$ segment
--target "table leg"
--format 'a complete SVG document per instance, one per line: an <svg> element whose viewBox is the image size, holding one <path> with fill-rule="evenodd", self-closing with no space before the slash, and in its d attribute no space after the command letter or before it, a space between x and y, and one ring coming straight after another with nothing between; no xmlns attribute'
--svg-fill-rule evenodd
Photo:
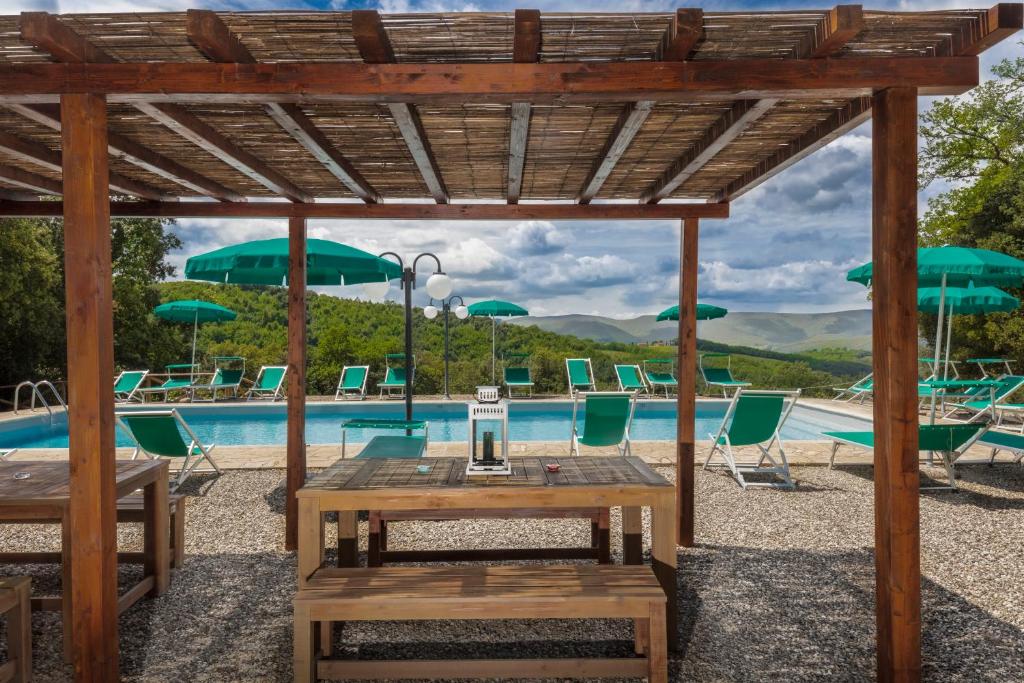
<svg viewBox="0 0 1024 683"><path fill-rule="evenodd" d="M170 573L170 541L169 532L170 520L167 476L162 476L144 487L144 576L154 576L154 586L148 596L153 597L159 596L165 593L169 587Z"/></svg>
<svg viewBox="0 0 1024 683"><path fill-rule="evenodd" d="M315 498L303 497L298 499L298 585L300 589L304 588L308 580L323 563L324 549L323 518L319 508L319 500Z"/></svg>
<svg viewBox="0 0 1024 683"><path fill-rule="evenodd" d="M66 509L62 518L62 570L61 599L63 630L63 649L66 662L72 662L72 649L73 641L72 594L71 550L73 534L72 535L70 518Z"/></svg>
<svg viewBox="0 0 1024 683"><path fill-rule="evenodd" d="M678 614L677 581L677 563L675 501L671 491L669 495L660 495L657 503L651 507L652 529L652 563L655 574L666 593L667 600L666 619L669 651L679 651L677 618Z"/></svg>
<svg viewBox="0 0 1024 683"><path fill-rule="evenodd" d="M638 507L622 507L622 547L624 564L641 564L643 560L642 509Z"/></svg>
<svg viewBox="0 0 1024 683"><path fill-rule="evenodd" d="M358 566L358 522L357 513L353 511L339 511L338 516L338 554L337 563L339 567L353 567Z"/></svg>

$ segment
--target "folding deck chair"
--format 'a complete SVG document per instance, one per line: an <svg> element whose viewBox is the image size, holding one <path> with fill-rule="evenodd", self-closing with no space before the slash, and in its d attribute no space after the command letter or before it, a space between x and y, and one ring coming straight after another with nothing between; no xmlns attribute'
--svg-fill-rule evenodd
<svg viewBox="0 0 1024 683"><path fill-rule="evenodd" d="M871 373L846 388L832 387L836 394L832 400L836 401L849 402L859 397L859 403L863 403L867 397L872 395L873 391L873 373ZM848 398L845 394L849 394Z"/></svg>
<svg viewBox="0 0 1024 683"><path fill-rule="evenodd" d="M366 395L366 389L369 373L369 365L363 365L361 366L344 366L342 370L336 390L335 400L346 400L352 398L359 400L363 400Z"/></svg>
<svg viewBox="0 0 1024 683"><path fill-rule="evenodd" d="M286 366L262 366L260 370L255 383L248 391L246 395L246 400L258 399L264 399L268 398L275 401L282 397L282 389L287 370Z"/></svg>
<svg viewBox="0 0 1024 683"><path fill-rule="evenodd" d="M153 411L124 411L115 413L116 422L125 432L135 445L135 450L131 459L136 459L141 452L149 458L162 457L173 459L184 458L176 480L171 485L172 492L178 488L192 472L222 472L210 455L215 444L203 444L184 420L176 409ZM202 460L207 460L212 469L197 469ZM183 430L187 438L182 437Z"/></svg>
<svg viewBox="0 0 1024 683"><path fill-rule="evenodd" d="M792 479L780 432L800 396L800 391L749 391L739 387L734 395L717 434L712 434L712 446L704 462L704 469L728 469L733 477L744 490L750 487L765 487L792 490L797 486ZM760 452L756 461L738 461L733 449L741 446L753 446ZM768 481L747 481L749 475L769 475L773 478ZM770 451L777 443L777 458ZM722 462L712 462L719 454Z"/></svg>
<svg viewBox="0 0 1024 683"><path fill-rule="evenodd" d="M674 359L667 358L665 359L652 359L644 360L644 374L649 385L650 385L652 394L656 392L658 387L664 388L666 398L669 398L671 392L678 389L678 382L673 372ZM655 369L648 368L648 365L652 365ZM666 365L668 369L664 369Z"/></svg>
<svg viewBox="0 0 1024 683"><path fill-rule="evenodd" d="M618 384L618 388L620 392L631 392L642 393L646 395L650 394L647 384L644 379L639 366L635 364L616 364L614 367Z"/></svg>
<svg viewBox="0 0 1024 683"><path fill-rule="evenodd" d="M355 457L355 459L388 458L413 459L422 458L426 453L429 440L429 422L422 420L409 421L402 419L380 418L354 418L342 422L342 459L346 457L347 430L352 429L381 430L402 430L407 432L413 430L422 430L423 435L374 435Z"/></svg>
<svg viewBox="0 0 1024 683"><path fill-rule="evenodd" d="M216 401L220 391L230 391L232 396L237 398L245 370L217 368L209 383L194 383L189 386L192 401L203 400ZM195 399L196 391L210 391L210 399Z"/></svg>
<svg viewBox="0 0 1024 683"><path fill-rule="evenodd" d="M996 429L990 429L977 440L978 445L986 446L991 449L987 464L994 464L996 455L1003 450L1009 451L1014 458L1013 464L1021 464L1024 459L1024 434L1008 432ZM968 461L961 464L973 464Z"/></svg>
<svg viewBox="0 0 1024 683"><path fill-rule="evenodd" d="M16 453L18 449L0 449L0 462L6 461L10 456Z"/></svg>
<svg viewBox="0 0 1024 683"><path fill-rule="evenodd" d="M124 403L137 399L141 401L141 397L137 395L142 384L149 372L148 370L137 370L133 371L122 371L115 380L114 385L114 394L115 402Z"/></svg>
<svg viewBox="0 0 1024 683"><path fill-rule="evenodd" d="M947 473L948 485L920 486L921 490L957 490L954 464L958 458L985 434L989 425L955 424L919 425L919 451L935 452L940 454L943 466ZM842 444L852 445L872 451L875 445L875 436L873 431L856 431L852 432L826 432L822 435L834 441L829 462L829 469L833 467L836 454Z"/></svg>
<svg viewBox="0 0 1024 683"><path fill-rule="evenodd" d="M168 400L169 392L177 390L187 392L191 389L193 381L193 371L198 366L191 364L170 364L165 367L167 374L167 379L157 386L143 387L137 391L142 395L142 401L144 404L150 395L164 394L164 401ZM179 371L188 371L188 376L184 376L184 372Z"/></svg>
<svg viewBox="0 0 1024 683"><path fill-rule="evenodd" d="M631 454L630 436L629 432L635 409L636 392L577 392L574 398L570 444L570 455L579 455L581 445L591 447L601 447L614 446L623 457ZM578 425L579 403L581 396L584 401L583 430L579 432Z"/></svg>
<svg viewBox="0 0 1024 683"><path fill-rule="evenodd" d="M721 388L724 397L728 398L727 390L731 388L738 390L750 387L750 383L735 379L731 372L731 355L724 353L706 353L699 356L699 370L709 392L713 386ZM704 363L704 358L723 358L727 359L726 367L707 367Z"/></svg>
<svg viewBox="0 0 1024 683"><path fill-rule="evenodd" d="M506 387L508 397L513 399L515 390L525 390L527 397L532 397L534 385L529 364L525 365L506 365L503 374L504 383ZM503 357L507 364L511 359L520 363L528 362L529 354L507 354Z"/></svg>
<svg viewBox="0 0 1024 683"><path fill-rule="evenodd" d="M591 361L590 358L568 358L565 360L568 379L569 390L570 396L574 397L578 391L596 391L596 385L594 381Z"/></svg>
<svg viewBox="0 0 1024 683"><path fill-rule="evenodd" d="M404 365L400 366L391 366L390 361L401 359L404 361L404 354L389 354L385 355L386 372L384 380L377 385L380 391L380 399L385 398L385 392L387 392L387 398L404 398L405 394L406 374ZM411 380L415 382L416 366L416 360L414 355L412 361L412 376ZM397 395L393 392L399 391Z"/></svg>
<svg viewBox="0 0 1024 683"><path fill-rule="evenodd" d="M986 412L993 412L993 406L997 411L999 405L1004 403L1016 392L1024 386L1024 376L1018 375L1005 375L994 380L998 383L993 392L988 388L981 389L967 396L968 400L955 404L943 417L948 418L961 411L965 411L971 413L966 422L973 422L985 415Z"/></svg>
<svg viewBox="0 0 1024 683"><path fill-rule="evenodd" d="M998 377L1001 373L995 371L989 372L985 366L997 366L1002 365L1005 369L1005 375L1013 375L1011 365L1014 361L1010 359L998 357L986 357L984 358L969 358L964 362L978 365L983 377L993 376Z"/></svg>

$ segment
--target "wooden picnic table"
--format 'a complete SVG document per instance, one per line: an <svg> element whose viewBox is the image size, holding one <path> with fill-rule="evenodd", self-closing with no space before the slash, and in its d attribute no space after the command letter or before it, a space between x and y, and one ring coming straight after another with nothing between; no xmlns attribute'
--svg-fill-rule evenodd
<svg viewBox="0 0 1024 683"><path fill-rule="evenodd" d="M299 512L298 583L301 590L324 564L324 515L330 511L339 513L339 553L354 549L357 537L357 512L365 510L473 510L484 509L622 507L623 549L632 548L641 537L641 508L651 508L652 567L668 598L668 639L671 650L677 645L676 603L675 487L637 457L512 457L512 475L467 475L465 458L340 460L312 478L297 492ZM632 551L625 555L627 562L640 562L639 553ZM560 472L547 472L547 463L560 464ZM417 465L430 465L428 474L417 473Z"/></svg>
<svg viewBox="0 0 1024 683"><path fill-rule="evenodd" d="M72 640L71 598L74 594L70 556L72 544L76 543L69 514L69 463L48 461L0 462L0 523L30 524L59 523L62 527L61 552L0 552L0 563L21 563L62 562L62 591L60 596L32 597L33 610L63 611L64 656L69 656ZM143 597L163 595L169 584L169 567L168 462L163 460L118 460L116 466L116 497L120 499L143 487L144 548L143 553L143 578L118 598L118 613L121 613ZM28 478L14 478L21 473L30 474Z"/></svg>

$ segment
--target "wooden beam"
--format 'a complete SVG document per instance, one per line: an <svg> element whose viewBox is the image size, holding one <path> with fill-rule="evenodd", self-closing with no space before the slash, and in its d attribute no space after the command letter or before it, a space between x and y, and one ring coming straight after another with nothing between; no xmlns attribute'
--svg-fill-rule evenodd
<svg viewBox="0 0 1024 683"><path fill-rule="evenodd" d="M634 138L641 128L653 109L656 103L647 99L636 103L626 104L593 167L577 199L582 204L587 204L595 197Z"/></svg>
<svg viewBox="0 0 1024 683"><path fill-rule="evenodd" d="M697 292L699 219L692 218L683 220L681 227L679 297L678 350L677 367L678 380L677 393L677 470L676 503L678 520L677 527L677 544L684 547L694 547L695 481L695 425L696 413L697 323L696 318Z"/></svg>
<svg viewBox="0 0 1024 683"><path fill-rule="evenodd" d="M507 203L516 204L520 200L529 133L531 106L528 101L511 103L509 156L507 176ZM535 63L539 61L542 37L541 28L541 19L539 10L517 9L514 16L513 61L517 63Z"/></svg>
<svg viewBox="0 0 1024 683"><path fill-rule="evenodd" d="M704 39L703 10L698 8L678 8L657 50L655 61L675 61L679 62L687 60L698 46Z"/></svg>
<svg viewBox="0 0 1024 683"><path fill-rule="evenodd" d="M173 104L140 103L136 105L139 110L205 151L274 192L295 202L313 202L313 197L263 161L232 142L218 131L184 108Z"/></svg>
<svg viewBox="0 0 1024 683"><path fill-rule="evenodd" d="M1000 3L987 10L978 11L974 20L962 22L961 30L952 32L935 47L935 55L942 56L977 55L1011 36L1024 27L1024 5L1017 3Z"/></svg>
<svg viewBox="0 0 1024 683"><path fill-rule="evenodd" d="M716 201L733 200L745 194L782 171L870 119L871 115L871 98L865 97L852 100L838 110L825 121L815 126L768 158L754 166L716 195Z"/></svg>
<svg viewBox="0 0 1024 683"><path fill-rule="evenodd" d="M625 105L602 151L598 157L577 199L582 204L589 203L597 194L655 107L656 102L651 100L642 100ZM679 9L670 24L659 47L656 59L681 61L687 59L697 45L703 38L703 11L699 9Z"/></svg>
<svg viewBox="0 0 1024 683"><path fill-rule="evenodd" d="M108 131L108 151L111 156L139 167L200 194L222 201L245 201L245 197L232 190L209 179L169 158L157 153L125 136ZM35 105L9 104L8 109L56 132L61 132L60 115L59 105Z"/></svg>
<svg viewBox="0 0 1024 683"><path fill-rule="evenodd" d="M875 96L872 143L872 247L874 263L873 298L874 427L875 431L874 466L877 625L877 677L880 682L921 680L920 524L919 515L917 316L917 93L910 88L884 90Z"/></svg>
<svg viewBox="0 0 1024 683"><path fill-rule="evenodd" d="M359 198L368 203L376 203L381 200L380 195L365 179L346 157L345 158L297 105L286 103L269 103L264 106L269 116L298 142L331 173ZM208 10L187 10L187 32L190 38L205 55L216 62L253 64L257 61L237 36L233 34L224 22L215 12Z"/></svg>
<svg viewBox="0 0 1024 683"><path fill-rule="evenodd" d="M111 204L111 214L117 216L200 218L279 218L296 217L374 220L381 219L402 220L654 220L693 218L729 218L729 203L599 204L586 205L572 204L396 204L367 205L356 203L323 202L312 204L293 204L279 201L230 204L210 202L115 202ZM61 203L53 201L22 202L0 201L0 216L60 216Z"/></svg>
<svg viewBox="0 0 1024 683"><path fill-rule="evenodd" d="M670 102L699 102L770 98L815 100L864 96L888 87L915 87L924 95L960 95L979 83L978 59L971 56L949 57L846 57L842 59L779 59L701 60L682 62L558 62L531 64L464 63L369 64L351 63L261 63L257 64L179 63L60 64L26 63L0 65L0 104L51 103L62 93L98 91L108 94L108 101L122 103L153 102L217 103L338 102L441 104L530 101L534 103L562 103L652 100Z"/></svg>
<svg viewBox="0 0 1024 683"><path fill-rule="evenodd" d="M49 195L60 195L64 192L62 182L12 166L0 165L0 182L22 189Z"/></svg>
<svg viewBox="0 0 1024 683"><path fill-rule="evenodd" d="M827 11L822 19L799 45L795 47L793 56L800 59L811 58L824 58L834 56L840 52L846 44L864 30L865 26L862 5L838 5L832 9Z"/></svg>
<svg viewBox="0 0 1024 683"><path fill-rule="evenodd" d="M406 102L393 102L388 104L389 110L430 193L438 204L446 204L449 200L449 195L417 111L412 105ZM365 64L387 64L396 62L394 51L377 10L354 10L352 14L353 34L358 48Z"/></svg>
<svg viewBox="0 0 1024 683"><path fill-rule="evenodd" d="M184 108L173 104L158 104L142 103L137 108L201 148L278 194L297 202L313 202L313 197L301 190L264 162L239 147L217 131ZM21 33L22 39L51 54L56 60L68 63L113 63L115 60L61 22L57 17L44 12L32 12L21 15Z"/></svg>
<svg viewBox="0 0 1024 683"><path fill-rule="evenodd" d="M69 532L64 537L70 544L70 573L75 579L63 599L70 602L72 654L76 681L119 681L116 510L113 375L112 266L107 167L106 106L102 95L65 95L62 99L62 141L66 200L63 204L66 287L67 378L70 479Z"/></svg>
<svg viewBox="0 0 1024 683"><path fill-rule="evenodd" d="M669 196L679 187L708 163L721 151L744 132L751 124L765 114L778 101L774 99L763 99L758 101L742 100L737 102L705 132L703 136L680 156L665 170L660 178L647 189L641 197L641 202L656 203Z"/></svg>
<svg viewBox="0 0 1024 683"><path fill-rule="evenodd" d="M307 264L306 223L305 218L289 218L288 322L287 409L286 531L285 550L293 551L297 549L298 535L298 504L296 493L305 484L306 468L305 429L306 362L306 268Z"/></svg>

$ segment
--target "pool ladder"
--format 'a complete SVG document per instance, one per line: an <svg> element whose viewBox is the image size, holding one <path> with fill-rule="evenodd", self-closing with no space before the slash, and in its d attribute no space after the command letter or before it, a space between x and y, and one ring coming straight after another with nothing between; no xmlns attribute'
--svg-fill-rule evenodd
<svg viewBox="0 0 1024 683"><path fill-rule="evenodd" d="M66 411L67 405L53 384L47 380L43 380L38 382L24 381L17 385L14 394L14 413L18 414L19 396L22 387L28 387L31 391L30 411L35 412L37 397L39 402L47 411L51 425L53 420L53 409L44 396L41 389L48 388L59 405Z"/></svg>

